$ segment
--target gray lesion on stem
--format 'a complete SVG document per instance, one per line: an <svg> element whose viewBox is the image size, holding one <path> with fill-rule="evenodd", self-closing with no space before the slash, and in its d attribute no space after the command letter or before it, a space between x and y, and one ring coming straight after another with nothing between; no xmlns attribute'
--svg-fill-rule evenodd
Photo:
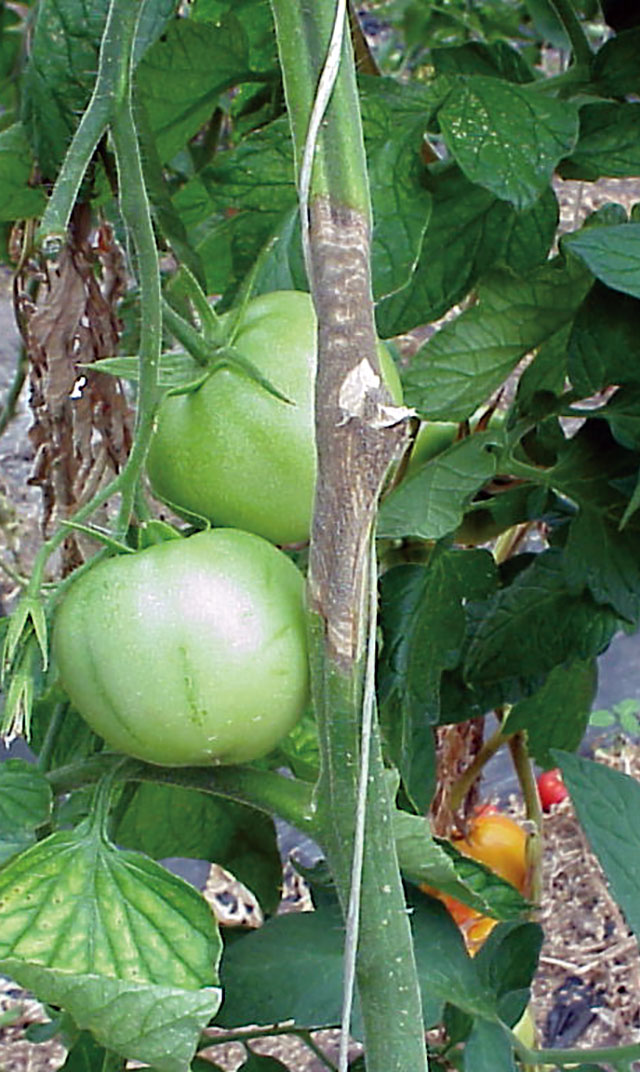
<svg viewBox="0 0 640 1072"><path fill-rule="evenodd" d="M369 260L369 224L363 214L319 196L310 207L313 295L319 322L318 367L316 386L316 436L318 456L318 475L311 550L309 582L310 609L324 618L330 656L347 672L361 656L366 622L365 600L368 568L368 545L379 496L387 472L406 437L407 409L393 406L387 388L381 383L371 300Z"/></svg>

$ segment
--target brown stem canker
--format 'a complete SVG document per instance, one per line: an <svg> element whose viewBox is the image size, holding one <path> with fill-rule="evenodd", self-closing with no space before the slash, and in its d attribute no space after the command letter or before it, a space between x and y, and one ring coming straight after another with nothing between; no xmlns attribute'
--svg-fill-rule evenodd
<svg viewBox="0 0 640 1072"><path fill-rule="evenodd" d="M393 405L381 378L372 308L369 262L369 223L362 213L319 197L313 200L310 211L313 291L319 325L316 394L316 425L318 472L309 582L311 610L320 614L326 623L328 651L345 672L361 657L367 620L364 611L368 564L367 549L379 497L388 469L406 439L408 410Z"/></svg>

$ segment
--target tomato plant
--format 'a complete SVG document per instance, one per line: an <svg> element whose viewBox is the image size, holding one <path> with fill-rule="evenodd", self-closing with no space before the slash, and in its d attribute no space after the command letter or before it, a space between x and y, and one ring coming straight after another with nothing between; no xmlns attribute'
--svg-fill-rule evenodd
<svg viewBox="0 0 640 1072"><path fill-rule="evenodd" d="M307 701L308 679L301 575L284 554L262 539L245 532L221 529L156 544L146 550L99 563L74 583L57 610L52 646L63 684L78 711L111 747L152 763L172 765L245 762L267 754L297 721Z"/></svg>
<svg viewBox="0 0 640 1072"><path fill-rule="evenodd" d="M341 1066L347 1064L351 978L368 1072L426 1072L425 1029L437 1024L454 1032L428 1063L502 1072L554 1064L507 1031L524 1007L540 951L541 831L533 836L527 875L523 835L487 810L473 819L453 860L429 825L445 837L490 756L509 750L531 825L540 817L532 770L560 764L576 811L631 928L639 933L636 844L627 836L639 807L636 782L575 754L589 720L599 656L620 631L630 636L640 621L640 390L636 354L640 305L637 195L624 183L585 197L598 179L638 180L638 35L620 6L589 0L447 0L335 4L337 0L32 0L0 6L0 258L15 274L14 295L30 382L31 433L11 417L26 377L22 356L11 373L2 350L0 573L3 733L26 736L38 761L0 763L0 970L60 1013L73 1067L122 1068L129 1061L163 1072L188 1072L213 1022L247 1049L245 1068L260 1064L245 1026L294 1022L297 1035L343 1021ZM150 864L179 854L247 886L247 919L262 926L219 936L200 894ZM273 823L277 816L314 840L327 864L310 875L316 911L273 919L284 874ZM405 402L390 408L370 379L378 337L395 340ZM165 519L146 475L185 521L179 540L127 554L142 527ZM308 704L300 576L272 545L307 541L313 508L312 538L290 555L306 573L311 685ZM42 489L41 539L22 539L24 484ZM640 1046L570 1057L571 1065L626 1065L640 1057ZM194 512L244 532L190 535ZM453 918L423 897L410 906L414 881L439 891ZM400 461L414 421L423 425L410 463ZM95 536L116 555L89 562ZM494 734L480 733L489 711L497 716ZM505 410L502 428L480 417ZM395 401L398 381L381 352ZM115 747L152 761L124 760Z"/></svg>
<svg viewBox="0 0 640 1072"><path fill-rule="evenodd" d="M303 542L309 538L316 474L313 398L317 359L317 322L310 294L282 290L257 297L247 305L234 345L291 403L287 404L234 368L217 370L195 392L167 398L161 406L148 458L148 471L155 493L172 504L220 523L249 530L280 544ZM399 379L389 352L380 344L378 354L386 381L396 401L402 399Z"/></svg>
<svg viewBox="0 0 640 1072"><path fill-rule="evenodd" d="M557 767L553 769L542 773L537 778L537 785L541 803L543 810L548 811L553 805L561 802L568 797L568 791L564 783L561 772Z"/></svg>

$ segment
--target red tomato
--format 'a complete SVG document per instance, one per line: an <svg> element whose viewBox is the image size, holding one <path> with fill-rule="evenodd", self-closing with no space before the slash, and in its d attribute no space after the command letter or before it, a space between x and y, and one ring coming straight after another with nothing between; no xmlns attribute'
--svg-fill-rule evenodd
<svg viewBox="0 0 640 1072"><path fill-rule="evenodd" d="M567 798L569 794L562 778L562 774L558 768L544 772L538 776L537 781L538 790L542 807L544 811L549 811L552 805L559 803Z"/></svg>

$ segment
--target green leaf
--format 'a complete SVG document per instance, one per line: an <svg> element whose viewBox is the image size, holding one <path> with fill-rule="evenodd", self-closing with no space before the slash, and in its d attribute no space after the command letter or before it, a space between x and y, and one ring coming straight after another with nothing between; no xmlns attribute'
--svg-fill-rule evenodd
<svg viewBox="0 0 640 1072"><path fill-rule="evenodd" d="M105 1061L108 1052L96 1043L90 1033L81 1032L69 1051L60 1072L96 1072L107 1068Z"/></svg>
<svg viewBox="0 0 640 1072"><path fill-rule="evenodd" d="M554 240L559 218L559 209L557 200L553 189L549 186L531 206L519 212L512 212L509 226L505 232L505 243L501 260L517 274L524 275L547 260L550 249Z"/></svg>
<svg viewBox="0 0 640 1072"><path fill-rule="evenodd" d="M568 347L568 373L577 392L587 397L612 384L627 383L640 383L640 303L637 299L596 282L578 311L570 335Z"/></svg>
<svg viewBox="0 0 640 1072"><path fill-rule="evenodd" d="M565 573L571 589L578 592L587 586L596 602L611 605L621 617L635 624L640 616L640 563L638 556L640 528L637 524L630 525L620 532L619 525L603 516L601 511L584 506L571 524L565 551ZM631 511L634 504L631 499Z"/></svg>
<svg viewBox="0 0 640 1072"><path fill-rule="evenodd" d="M502 251L513 210L481 187L471 183L455 165L448 166L424 177L433 198L432 210L416 269L408 286L380 301L376 309L376 320L379 334L384 338L393 336L440 317L453 305L464 297L482 272L494 266Z"/></svg>
<svg viewBox="0 0 640 1072"><path fill-rule="evenodd" d="M548 412L549 402L549 395L558 397L562 395L567 375L567 352L572 324L568 323L541 345L534 358L521 375L518 384L516 398L517 411L521 415L540 417L540 406L543 413Z"/></svg>
<svg viewBox="0 0 640 1072"><path fill-rule="evenodd" d="M556 48L570 50L570 42L568 36L551 0L524 0L524 5L533 21L538 37L550 43Z"/></svg>
<svg viewBox="0 0 640 1072"><path fill-rule="evenodd" d="M247 1061L243 1063L238 1070L238 1072L288 1072L289 1066L283 1064L275 1058L251 1053Z"/></svg>
<svg viewBox="0 0 640 1072"><path fill-rule="evenodd" d="M637 176L640 172L640 150L638 146L640 135L640 104L629 102L600 102L584 105L580 111L580 132L578 142L572 154L562 162L560 171L564 179L596 180L602 176L613 177Z"/></svg>
<svg viewBox="0 0 640 1072"><path fill-rule="evenodd" d="M460 659L466 631L464 600L486 596L495 585L495 571L492 556L485 552L444 551L436 555L429 566L400 566L386 572L381 579L381 626L384 640L379 669L379 694L382 724L389 751L401 774L406 791L421 811L428 807L433 788L431 774L432 725L438 721L440 710L440 680L444 670L456 666Z"/></svg>
<svg viewBox="0 0 640 1072"><path fill-rule="evenodd" d="M604 871L613 894L636 938L640 938L640 900L638 896L638 874L640 870L640 829L636 820L640 810L640 784L629 776L597 762L563 752L555 752L554 757L560 767L578 818L590 844Z"/></svg>
<svg viewBox="0 0 640 1072"><path fill-rule="evenodd" d="M29 183L33 166L33 160L29 144L22 124L17 123L0 133L0 221L6 221L41 216L46 202L44 191L40 188L30 188Z"/></svg>
<svg viewBox="0 0 640 1072"><path fill-rule="evenodd" d="M19 759L9 759L0 764L0 866L11 857L27 848L35 839L35 830L50 817L52 805L52 794L46 778L31 764Z"/></svg>
<svg viewBox="0 0 640 1072"><path fill-rule="evenodd" d="M111 1052L152 1065L156 1072L185 1072L189 1067L201 1034L220 1004L220 990L211 987L190 991L168 985L146 985L93 973L84 974L9 958L2 962L3 971L45 1002L66 1008L80 1029L90 1031L98 1043Z"/></svg>
<svg viewBox="0 0 640 1072"><path fill-rule="evenodd" d="M627 223L605 227L588 227L567 236L562 243L586 264L594 276L613 289L640 298L640 223Z"/></svg>
<svg viewBox="0 0 640 1072"><path fill-rule="evenodd" d="M109 4L107 0L90 0L86 4L75 0L44 0L38 6L31 44L29 62L23 80L23 121L44 179L54 179L77 123L89 100L95 80L98 63L98 52ZM70 26L74 31L71 39Z"/></svg>
<svg viewBox="0 0 640 1072"><path fill-rule="evenodd" d="M480 41L472 41L459 46L431 48L431 61L437 75L447 74L452 75L478 75L503 78L516 83L527 83L535 80L534 73L520 52L506 41L498 40L490 44Z"/></svg>
<svg viewBox="0 0 640 1072"><path fill-rule="evenodd" d="M504 1027L500 1024L478 1019L474 1024L473 1028L464 1048L464 1072L517 1072L510 1039Z"/></svg>
<svg viewBox="0 0 640 1072"><path fill-rule="evenodd" d="M613 436L622 446L629 450L640 451L640 385L625 386L618 389L606 405L595 411L594 416L606 420Z"/></svg>
<svg viewBox="0 0 640 1072"><path fill-rule="evenodd" d="M262 70L277 66L277 53L272 14L269 3L256 3L256 0L198 0L193 6L189 16L196 22L216 22L232 13L242 25L248 40L251 69Z"/></svg>
<svg viewBox="0 0 640 1072"><path fill-rule="evenodd" d="M638 56L640 48L640 28L635 28L616 35L605 42L593 59L592 77L600 95L607 97L623 97L627 95L640 93L640 72L638 66Z"/></svg>
<svg viewBox="0 0 640 1072"><path fill-rule="evenodd" d="M225 999L216 1019L216 1024L230 1029L248 1024L270 1024L288 1020L300 1027L316 1027L333 1026L340 1023L344 934L342 916L336 903L323 905L311 913L293 913L271 918L258 930L235 941L226 948L221 967L221 978ZM353 1032L357 1036L361 1030L360 1015L357 1009L354 1019Z"/></svg>
<svg viewBox="0 0 640 1072"><path fill-rule="evenodd" d="M124 847L138 850L158 859L175 856L206 860L216 863L228 870L255 893L265 913L275 911L280 899L279 886L282 880L282 871L273 822L270 818L250 808L214 797L209 794L174 786L143 782L137 788L134 796L116 830L115 841Z"/></svg>
<svg viewBox="0 0 640 1072"><path fill-rule="evenodd" d="M92 93L98 65L98 54L110 0L42 0L37 6L37 14L29 51L29 61L23 80L22 116L28 137L44 179L54 179L75 129ZM144 0L135 45L136 63L151 41L160 34L176 6L175 0Z"/></svg>
<svg viewBox="0 0 640 1072"><path fill-rule="evenodd" d="M537 269L525 280L504 272L495 272L479 285L477 303L441 328L415 356L403 379L406 404L415 406L421 416L439 420L463 420L468 418L506 378L515 366L530 350L541 345L573 317L591 284L591 277L578 263L557 258Z"/></svg>
<svg viewBox="0 0 640 1072"><path fill-rule="evenodd" d="M546 674L558 665L588 659L602 652L609 644L618 626L618 618L610 608L598 606L588 594L576 595L569 590L565 577L562 550L551 549L535 556L533 562L519 573L509 586L500 591L486 608L468 651L465 666L465 677L471 682L496 683L502 680Z"/></svg>
<svg viewBox="0 0 640 1072"><path fill-rule="evenodd" d="M141 854L119 851L105 840L92 819L74 830L53 834L8 863L0 873L0 969L46 1002L63 1007L82 1029L91 1030L98 1043L129 1058L150 1062L163 1072L182 1072L196 1048L200 1031L219 1006L216 969L220 953L220 939L209 906L193 888Z"/></svg>
<svg viewBox="0 0 640 1072"><path fill-rule="evenodd" d="M442 1002L448 1002L473 1015L493 1017L496 1013L496 997L481 981L473 959L468 956L459 929L443 905L414 888L406 890L408 905L410 910L416 960L423 1001L428 995L429 1005L433 1006L438 998ZM434 1023L433 1018L425 1016L425 1026L430 1027Z"/></svg>
<svg viewBox="0 0 640 1072"><path fill-rule="evenodd" d="M569 751L577 749L582 740L588 723L597 684L596 664L591 659L553 668L542 687L532 696L518 702L510 711L503 725L504 733L509 733L526 730L529 751L536 763L547 769L555 766L550 749L559 748Z"/></svg>
<svg viewBox="0 0 640 1072"><path fill-rule="evenodd" d="M571 152L578 136L578 112L574 103L544 96L534 91L494 78L471 76L457 83L437 113L447 147L469 179L485 187L501 199L509 201L518 209L531 206L546 188L559 161Z"/></svg>
<svg viewBox="0 0 640 1072"><path fill-rule="evenodd" d="M522 922L502 925L492 931L477 953L475 961L481 980L496 994L501 1019L511 1026L519 1020L528 1004L530 995L530 987L538 966L538 961L544 936L543 930L539 924L530 922Z"/></svg>
<svg viewBox="0 0 640 1072"><path fill-rule="evenodd" d="M249 69L248 41L244 29L235 17L229 16L217 23L197 23L189 19L178 19L171 22L162 36L147 52L138 67L136 85L145 107L148 121L156 140L157 151L162 162L169 161L211 116L222 92L242 81Z"/></svg>
<svg viewBox="0 0 640 1072"><path fill-rule="evenodd" d="M382 503L377 528L377 536L393 538L409 536L437 540L456 530L462 521L465 508L477 491L496 474L497 454L491 448L503 439L499 431L488 430L468 436L427 462L402 482Z"/></svg>

